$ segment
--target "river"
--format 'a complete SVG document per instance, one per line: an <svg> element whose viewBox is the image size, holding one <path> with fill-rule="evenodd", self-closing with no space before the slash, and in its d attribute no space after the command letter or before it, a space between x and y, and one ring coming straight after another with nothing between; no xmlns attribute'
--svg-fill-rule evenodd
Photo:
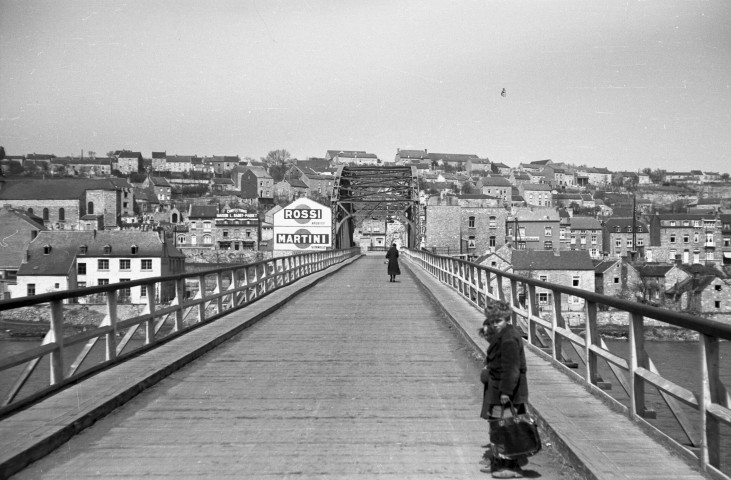
<svg viewBox="0 0 731 480"><path fill-rule="evenodd" d="M675 383L698 393L701 385L699 347L698 342L646 342L646 349L661 374ZM654 387L647 385L646 390L646 399L647 407L655 411L657 418L649 421L667 434L684 444L688 443L679 426ZM722 342L720 346L720 366L722 382L731 390L731 342ZM611 382L612 386L608 393L626 405L628 401L628 396L604 362L600 362L599 373L605 381ZM0 340L0 358L18 353L40 342L9 340ZM722 424L722 468L727 474L731 469L731 428ZM30 390L45 387L48 381L49 361L43 361L34 375L28 383L26 393ZM0 373L0 398L4 399L21 367L15 367L12 377L6 372ZM616 355L626 358L629 347L628 341L616 340L606 340L609 350ZM91 354L90 361L98 361L103 359L104 347L100 341ZM683 408L693 423L697 424L698 413L689 407ZM133 340L136 344L127 346L135 349L143 340Z"/></svg>

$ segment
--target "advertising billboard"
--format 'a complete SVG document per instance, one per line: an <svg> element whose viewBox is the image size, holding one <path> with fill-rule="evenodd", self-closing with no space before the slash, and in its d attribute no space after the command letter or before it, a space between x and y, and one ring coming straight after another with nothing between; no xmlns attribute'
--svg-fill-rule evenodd
<svg viewBox="0 0 731 480"><path fill-rule="evenodd" d="M301 198L294 201L273 215L273 250L303 251L324 250L332 247L332 213L330 208L307 198Z"/></svg>

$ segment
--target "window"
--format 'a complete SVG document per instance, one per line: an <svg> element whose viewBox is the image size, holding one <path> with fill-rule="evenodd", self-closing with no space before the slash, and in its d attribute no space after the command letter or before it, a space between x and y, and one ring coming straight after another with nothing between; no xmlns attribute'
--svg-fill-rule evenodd
<svg viewBox="0 0 731 480"><path fill-rule="evenodd" d="M191 245L196 245L197 243L197 239L196 235L191 235L190 242L191 240Z"/></svg>
<svg viewBox="0 0 731 480"><path fill-rule="evenodd" d="M496 245L496 236L490 236L489 239L489 246L491 247L495 247Z"/></svg>
<svg viewBox="0 0 731 480"><path fill-rule="evenodd" d="M721 285L715 285L714 287L716 291L721 291Z"/></svg>
<svg viewBox="0 0 731 480"><path fill-rule="evenodd" d="M546 226L548 227L544 227L544 236L548 237L552 236L552 227Z"/></svg>
<svg viewBox="0 0 731 480"><path fill-rule="evenodd" d="M548 303L548 293L546 292L540 292L536 295L538 296L538 304L540 305L544 305Z"/></svg>
<svg viewBox="0 0 731 480"><path fill-rule="evenodd" d="M545 282L549 281L548 280L546 275L541 275L540 277L539 275L539 280Z"/></svg>
<svg viewBox="0 0 731 480"><path fill-rule="evenodd" d="M87 214L93 214L94 212L94 203L92 202L88 202L87 207Z"/></svg>
<svg viewBox="0 0 731 480"><path fill-rule="evenodd" d="M86 267L86 263L78 263L77 266L77 274L80 275L85 275L87 272Z"/></svg>
<svg viewBox="0 0 731 480"><path fill-rule="evenodd" d="M27 296L34 296L36 293L35 284L27 284Z"/></svg>
<svg viewBox="0 0 731 480"><path fill-rule="evenodd" d="M51 246L50 245L46 245L43 247L44 255L46 255L50 254L51 250Z"/></svg>
<svg viewBox="0 0 731 480"><path fill-rule="evenodd" d="M44 221L48 221L49 219L49 210L48 208L44 208L42 212L43 219Z"/></svg>
<svg viewBox="0 0 731 480"><path fill-rule="evenodd" d="M716 301L714 302L714 306L716 309L720 309L721 307L721 303L720 301Z"/></svg>
<svg viewBox="0 0 731 480"><path fill-rule="evenodd" d="M576 234L572 233L570 237L570 244L575 245L576 243Z"/></svg>
<svg viewBox="0 0 731 480"><path fill-rule="evenodd" d="M683 234L683 243L689 243L689 234L685 233L687 234Z"/></svg>
<svg viewBox="0 0 731 480"><path fill-rule="evenodd" d="M104 279L100 278L99 280L98 278L98 285L100 286L105 285L109 285L109 279Z"/></svg>
<svg viewBox="0 0 731 480"><path fill-rule="evenodd" d="M132 255L136 255L138 252L138 246L134 245L132 245L131 248L131 253Z"/></svg>
<svg viewBox="0 0 731 480"><path fill-rule="evenodd" d="M109 269L109 260L107 259L99 259L98 262L98 270L103 271L108 271Z"/></svg>
<svg viewBox="0 0 731 480"><path fill-rule="evenodd" d="M699 232L694 232L694 237L693 235L694 240L693 241L694 243L698 243L699 242L700 234Z"/></svg>
<svg viewBox="0 0 731 480"><path fill-rule="evenodd" d="M637 246L643 246L644 244L644 239L640 238L638 238L637 241Z"/></svg>
<svg viewBox="0 0 731 480"><path fill-rule="evenodd" d="M103 248L104 254L111 254L112 248L110 245L105 245Z"/></svg>
<svg viewBox="0 0 731 480"><path fill-rule="evenodd" d="M212 242L212 238L210 234L205 234L203 237L203 244L211 244Z"/></svg>
<svg viewBox="0 0 731 480"><path fill-rule="evenodd" d="M151 271L152 269L152 260L150 259L142 259L141 262L141 270L144 271Z"/></svg>
<svg viewBox="0 0 731 480"><path fill-rule="evenodd" d="M489 228L496 228L496 217L494 216L490 216L489 219Z"/></svg>
<svg viewBox="0 0 731 480"><path fill-rule="evenodd" d="M77 283L77 288L85 288L86 286L86 282L84 281L80 281L78 282Z"/></svg>
<svg viewBox="0 0 731 480"><path fill-rule="evenodd" d="M628 248L632 248L633 247L633 243L631 238L626 240L626 245Z"/></svg>
<svg viewBox="0 0 731 480"><path fill-rule="evenodd" d="M566 237L566 232L565 228L560 228L559 235L560 240L564 240Z"/></svg>
<svg viewBox="0 0 731 480"><path fill-rule="evenodd" d="M705 240L706 246L711 246L715 245L714 237L713 233L706 233L706 237Z"/></svg>
<svg viewBox="0 0 731 480"><path fill-rule="evenodd" d="M590 252L591 257L596 258L594 257L598 257L598 250L596 248L592 248Z"/></svg>
<svg viewBox="0 0 731 480"><path fill-rule="evenodd" d="M475 218L474 216L470 216L469 218L468 216L468 228L475 228Z"/></svg>
<svg viewBox="0 0 731 480"><path fill-rule="evenodd" d="M229 236L229 231L225 230L222 233L223 238L228 238Z"/></svg>
<svg viewBox="0 0 731 480"><path fill-rule="evenodd" d="M146 298L147 296L147 290L145 285L141 285L143 286L140 286L140 297L142 298Z"/></svg>
<svg viewBox="0 0 731 480"><path fill-rule="evenodd" d="M633 227L630 226L626 227L627 234L628 233L632 233L632 228Z"/></svg>
<svg viewBox="0 0 731 480"><path fill-rule="evenodd" d="M706 253L706 261L714 261L714 253L711 251L707 252Z"/></svg>
<svg viewBox="0 0 731 480"><path fill-rule="evenodd" d="M724 237L723 240L723 246L725 247L727 247L731 246L731 237Z"/></svg>
<svg viewBox="0 0 731 480"><path fill-rule="evenodd" d="M131 269L131 260L127 259L120 259L119 262L119 269L122 270L127 270L127 271Z"/></svg>
<svg viewBox="0 0 731 480"><path fill-rule="evenodd" d="M572 281L573 288L574 287L579 287L580 285L580 277L578 276L573 276Z"/></svg>
<svg viewBox="0 0 731 480"><path fill-rule="evenodd" d="M672 220L670 222L670 226L673 227L677 226L676 225L676 221Z"/></svg>
<svg viewBox="0 0 731 480"><path fill-rule="evenodd" d="M203 230L209 232L211 231L211 222L209 221L204 221L203 224Z"/></svg>
<svg viewBox="0 0 731 480"><path fill-rule="evenodd" d="M545 241L544 244L544 249L547 250L552 250L553 246L552 245L552 241Z"/></svg>
<svg viewBox="0 0 731 480"><path fill-rule="evenodd" d="M615 276L613 279L613 283L615 284L619 284L620 282L620 278Z"/></svg>
<svg viewBox="0 0 731 480"><path fill-rule="evenodd" d="M621 239L617 239L615 242L615 246L618 248L621 248L622 244Z"/></svg>
<svg viewBox="0 0 731 480"><path fill-rule="evenodd" d="M65 212L64 208L59 208L58 215L58 220L61 221L65 221Z"/></svg>
<svg viewBox="0 0 731 480"><path fill-rule="evenodd" d="M119 290L121 296L126 297L130 297L131 295L131 288L123 288ZM119 279L120 283L130 281L130 279Z"/></svg>
<svg viewBox="0 0 731 480"><path fill-rule="evenodd" d="M195 229L197 228L196 223L195 221L191 221L190 223L190 227L191 229Z"/></svg>
<svg viewBox="0 0 731 480"><path fill-rule="evenodd" d="M687 226L686 227L690 225L690 224L689 220L684 220L683 222L683 226Z"/></svg>
<svg viewBox="0 0 731 480"><path fill-rule="evenodd" d="M596 245L597 243L597 236L596 234L592 234L591 237L591 243L592 245Z"/></svg>
<svg viewBox="0 0 731 480"><path fill-rule="evenodd" d="M580 236L580 244L582 245L586 245L586 236L587 235L583 234L581 235Z"/></svg>
<svg viewBox="0 0 731 480"><path fill-rule="evenodd" d="M34 212L32 208L28 208L27 210L28 214L33 215Z"/></svg>
<svg viewBox="0 0 731 480"><path fill-rule="evenodd" d="M669 243L676 243L676 236L675 234L671 234L669 238Z"/></svg>
<svg viewBox="0 0 731 480"><path fill-rule="evenodd" d="M697 228L701 226L701 224L700 220L694 220L693 222L693 226Z"/></svg>

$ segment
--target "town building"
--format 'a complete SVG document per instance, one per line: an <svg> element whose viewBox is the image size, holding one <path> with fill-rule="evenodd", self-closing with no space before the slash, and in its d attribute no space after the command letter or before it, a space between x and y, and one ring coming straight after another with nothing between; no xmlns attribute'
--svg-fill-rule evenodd
<svg viewBox="0 0 731 480"><path fill-rule="evenodd" d="M257 250L259 238L259 216L254 212L249 212L243 209L225 207L222 211L216 214L215 221L215 248L218 250Z"/></svg>
<svg viewBox="0 0 731 480"><path fill-rule="evenodd" d="M17 284L10 290L13 298L141 279L183 273L185 269L185 256L170 243L162 232L125 230L117 231L41 231L29 244L26 254L17 274ZM147 303L147 292L145 286L121 291L120 302ZM157 301L166 301L174 296L174 285L163 286L159 284L155 286ZM92 301L87 298L79 301Z"/></svg>
<svg viewBox="0 0 731 480"><path fill-rule="evenodd" d="M528 206L528 207L516 207L507 219L506 232L506 242L510 242L517 250L551 250L560 248L559 235L560 231L560 219L558 211L553 208L545 207L541 208Z"/></svg>
<svg viewBox="0 0 731 480"><path fill-rule="evenodd" d="M527 250L513 250L512 255L512 261L513 273L529 278L546 282L580 289L595 292L595 274L594 265L587 251ZM582 312L584 307L584 299L573 295L561 294L562 312L566 318L568 312ZM553 307L552 291L537 286L536 291L536 299L540 312L547 312L552 311ZM525 299L526 291L519 293Z"/></svg>
<svg viewBox="0 0 731 480"><path fill-rule="evenodd" d="M627 300L637 300L642 299L642 295L643 285L640 273L633 265L628 262L624 258L601 261L595 266L595 287L597 293Z"/></svg>
<svg viewBox="0 0 731 480"><path fill-rule="evenodd" d="M425 230L424 247L435 252L462 255L469 257L478 257L489 251L493 251L505 244L505 225L508 213L502 205L502 200L485 195L463 195L457 196L446 195L428 197L425 213L426 226Z"/></svg>
<svg viewBox="0 0 731 480"><path fill-rule="evenodd" d="M603 235L603 253L609 259L614 259L622 257L627 257L631 261L643 259L647 261L654 261L651 254L646 255L650 241L650 231L646 223L632 218L622 217L608 218L604 224Z"/></svg>
<svg viewBox="0 0 731 480"><path fill-rule="evenodd" d="M714 213L709 214L695 213L680 213L678 214L656 214L650 217L650 227L652 232L651 241L652 258L647 260L659 262L674 262L678 256L683 264L723 264L722 245L722 223L718 215Z"/></svg>
<svg viewBox="0 0 731 480"><path fill-rule="evenodd" d="M554 205L552 189L550 186L542 183L534 183L523 183L517 186L520 193L527 205L530 205L542 207L550 207Z"/></svg>
<svg viewBox="0 0 731 480"><path fill-rule="evenodd" d="M603 239L603 228L599 220L593 217L577 216L573 216L568 218L568 226L560 228L559 239L563 249L574 250L588 250L592 259L598 259L602 258Z"/></svg>
<svg viewBox="0 0 731 480"><path fill-rule="evenodd" d="M0 207L0 238L2 238L2 247L0 251L0 299L10 298L10 287L16 285L17 273L27 249L29 243L42 231L48 230L43 224L42 219L28 213L24 210L15 209L9 206Z"/></svg>
<svg viewBox="0 0 731 480"><path fill-rule="evenodd" d="M96 229L116 228L122 225L122 217L134 215L134 195L132 187L125 179L112 177L104 179L64 179L42 180L23 180L7 182L0 192L0 200L3 204L24 210L41 218L47 228L55 230L70 230L91 228Z"/></svg>
<svg viewBox="0 0 731 480"><path fill-rule="evenodd" d="M143 158L141 152L121 151L116 158L116 169L123 174L137 173L143 171Z"/></svg>

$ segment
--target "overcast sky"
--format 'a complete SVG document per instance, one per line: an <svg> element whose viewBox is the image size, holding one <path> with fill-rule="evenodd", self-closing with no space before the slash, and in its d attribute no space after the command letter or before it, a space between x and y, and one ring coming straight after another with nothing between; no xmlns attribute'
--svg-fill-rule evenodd
<svg viewBox="0 0 731 480"><path fill-rule="evenodd" d="M619 169L653 168L731 172L731 2L687 0L609 1L563 0L531 1L332 0L242 1L0 1L0 142L7 154L48 153L66 155L122 149L173 154L264 156L272 149L287 149L295 158L322 157L328 149L364 150L391 161L398 148L473 154L510 165L543 159Z"/></svg>

